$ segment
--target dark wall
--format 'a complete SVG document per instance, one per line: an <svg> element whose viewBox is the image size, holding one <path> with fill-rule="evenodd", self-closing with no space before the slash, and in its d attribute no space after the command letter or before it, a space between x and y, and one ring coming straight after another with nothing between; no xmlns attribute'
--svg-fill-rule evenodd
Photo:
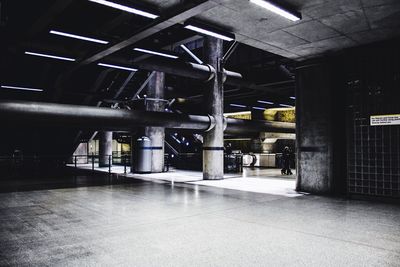
<svg viewBox="0 0 400 267"><path fill-rule="evenodd" d="M327 194L360 194L372 196L399 197L400 145L400 126L386 126L374 127L370 126L370 115L400 114L400 54L398 50L400 44L398 40L375 44L348 50L330 57L316 59L298 64L296 75L297 79L296 106L297 128L298 189L309 192Z"/></svg>
<svg viewBox="0 0 400 267"><path fill-rule="evenodd" d="M61 128L50 125L47 127L40 126L33 124L26 123L25 125L15 125L7 124L0 132L0 156L7 157L12 156L17 149L23 155L27 157L37 156L38 157L69 157L74 151L74 141L77 135L78 130L67 128Z"/></svg>
<svg viewBox="0 0 400 267"><path fill-rule="evenodd" d="M384 43L351 51L351 56L345 58L347 102L347 124L348 143L347 148L348 190L349 194L400 198L400 125L382 126L370 126L370 115L400 114L400 41L391 43Z"/></svg>

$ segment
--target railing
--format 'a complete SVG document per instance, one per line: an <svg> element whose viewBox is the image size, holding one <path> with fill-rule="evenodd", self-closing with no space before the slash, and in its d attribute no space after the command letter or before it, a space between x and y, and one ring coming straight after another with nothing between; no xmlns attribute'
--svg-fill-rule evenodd
<svg viewBox="0 0 400 267"><path fill-rule="evenodd" d="M118 157L112 155L108 155L107 158L107 163L105 167L108 167L108 171L111 175L113 165L122 165L124 168L124 172L126 175L128 166L131 164L130 155L125 155ZM73 158L73 163L75 168L82 164L82 160L79 159L83 159L84 163L83 164L90 164L91 166L91 170L94 171L95 169L95 164L96 162L99 167L100 161L100 157L101 156L92 154L93 155L74 155Z"/></svg>
<svg viewBox="0 0 400 267"><path fill-rule="evenodd" d="M229 173L229 172L240 173L243 171L243 154L236 153L234 154L224 154L224 172Z"/></svg>
<svg viewBox="0 0 400 267"><path fill-rule="evenodd" d="M113 165L122 165L124 168L124 174L128 173L127 172L128 167L132 166L131 161L131 155L129 154L125 154L118 157L110 155L106 156L108 159L108 164L104 167L108 167L108 171L111 175ZM74 155L73 158L73 163L75 168L78 168L78 164L79 165L83 163L79 163L82 158L85 163L83 164L90 164L91 166L91 170L94 171L95 169L95 163L99 163L100 156L92 154L93 155ZM168 154L164 154L164 165L163 172L168 172L170 168L170 159Z"/></svg>

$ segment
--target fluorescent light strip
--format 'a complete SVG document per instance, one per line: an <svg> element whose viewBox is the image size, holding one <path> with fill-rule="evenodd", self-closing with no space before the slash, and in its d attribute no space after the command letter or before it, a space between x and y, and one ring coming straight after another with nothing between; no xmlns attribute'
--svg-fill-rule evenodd
<svg viewBox="0 0 400 267"><path fill-rule="evenodd" d="M108 64L102 63L98 63L97 65L105 67L113 68L118 69L130 71L135 72L133 71L138 71L138 69L131 68L115 65Z"/></svg>
<svg viewBox="0 0 400 267"><path fill-rule="evenodd" d="M230 106L235 107L245 108L248 106L236 104L230 104Z"/></svg>
<svg viewBox="0 0 400 267"><path fill-rule="evenodd" d="M181 141L176 137L174 136L176 135L172 135L172 136L177 143L181 144Z"/></svg>
<svg viewBox="0 0 400 267"><path fill-rule="evenodd" d="M119 4L113 2L102 0L89 0L89 1L104 5L110 7L124 11L149 18L154 19L159 17L160 16L151 13L140 10L130 7Z"/></svg>
<svg viewBox="0 0 400 267"><path fill-rule="evenodd" d="M2 85L1 88L8 89L17 90L30 91L41 92L45 90L41 89L31 88L22 87L12 86Z"/></svg>
<svg viewBox="0 0 400 267"><path fill-rule="evenodd" d="M197 32L207 35L211 36L224 40L229 41L233 41L234 39L221 34L216 33L199 27L192 25L186 25L184 28Z"/></svg>
<svg viewBox="0 0 400 267"><path fill-rule="evenodd" d="M50 33L53 34L62 36L77 39L92 42L103 44L108 44L109 42L107 41L91 38L77 35L63 32L52 30L51 29Z"/></svg>
<svg viewBox="0 0 400 267"><path fill-rule="evenodd" d="M289 97L291 98L289 99L296 100L296 97L292 96L293 97Z"/></svg>
<svg viewBox="0 0 400 267"><path fill-rule="evenodd" d="M259 100L256 102L263 104L274 105L274 103L269 101L263 101Z"/></svg>
<svg viewBox="0 0 400 267"><path fill-rule="evenodd" d="M45 54L38 53L26 51L25 54L35 56L37 56L49 58L62 60L67 61L75 61L75 59L71 58L57 56Z"/></svg>
<svg viewBox="0 0 400 267"><path fill-rule="evenodd" d="M157 52L145 49L139 48L134 48L133 50L146 53L150 54L155 55L161 56L169 58L177 59L178 57L173 55Z"/></svg>
<svg viewBox="0 0 400 267"><path fill-rule="evenodd" d="M288 107L293 108L293 106L284 104L278 104L283 107Z"/></svg>
<svg viewBox="0 0 400 267"><path fill-rule="evenodd" d="M252 107L252 109L259 110L263 110L263 111L267 109L260 107Z"/></svg>
<svg viewBox="0 0 400 267"><path fill-rule="evenodd" d="M292 21L297 21L301 19L302 18L290 12L283 9L268 1L262 0L250 0L250 2L255 4L266 9L286 18Z"/></svg>

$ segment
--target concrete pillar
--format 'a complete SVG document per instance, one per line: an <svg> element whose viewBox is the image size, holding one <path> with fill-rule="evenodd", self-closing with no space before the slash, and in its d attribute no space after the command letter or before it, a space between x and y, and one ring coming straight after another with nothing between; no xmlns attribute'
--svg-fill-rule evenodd
<svg viewBox="0 0 400 267"><path fill-rule="evenodd" d="M155 72L148 85L146 105L146 111L153 111L164 112L165 108L165 101L161 101L164 99L165 75L163 72ZM151 139L152 145L152 172L157 173L162 172L164 167L164 153L165 131L164 127L145 127L145 136Z"/></svg>
<svg viewBox="0 0 400 267"><path fill-rule="evenodd" d="M109 165L109 156L112 155L112 139L113 133L110 131L102 131L98 133L99 137L99 167L108 167Z"/></svg>
<svg viewBox="0 0 400 267"><path fill-rule="evenodd" d="M220 60L223 56L223 41L212 37L205 37L204 42L204 59L205 63L211 65L216 71L216 76L205 85L205 108L207 113L215 118L215 127L204 134L203 153L203 179L208 180L223 179L224 171L224 128L223 105L223 77L220 65Z"/></svg>
<svg viewBox="0 0 400 267"><path fill-rule="evenodd" d="M342 89L345 86L342 86L340 70L342 66L338 66L328 61L322 61L316 62L305 62L298 67L296 73L296 135L297 157L297 183L296 190L320 194L326 194L335 193L335 187L339 186L337 178L341 178L343 166L342 162L346 155L339 150L345 147L345 115L343 114L345 110L345 94Z"/></svg>

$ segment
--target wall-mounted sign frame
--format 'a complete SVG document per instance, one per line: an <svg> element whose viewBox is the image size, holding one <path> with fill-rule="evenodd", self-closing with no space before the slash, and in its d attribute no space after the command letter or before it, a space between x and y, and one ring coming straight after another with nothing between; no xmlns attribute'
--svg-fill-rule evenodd
<svg viewBox="0 0 400 267"><path fill-rule="evenodd" d="M379 126L396 125L400 125L400 114L391 114L389 115L376 115L370 116L370 125L373 126Z"/></svg>

